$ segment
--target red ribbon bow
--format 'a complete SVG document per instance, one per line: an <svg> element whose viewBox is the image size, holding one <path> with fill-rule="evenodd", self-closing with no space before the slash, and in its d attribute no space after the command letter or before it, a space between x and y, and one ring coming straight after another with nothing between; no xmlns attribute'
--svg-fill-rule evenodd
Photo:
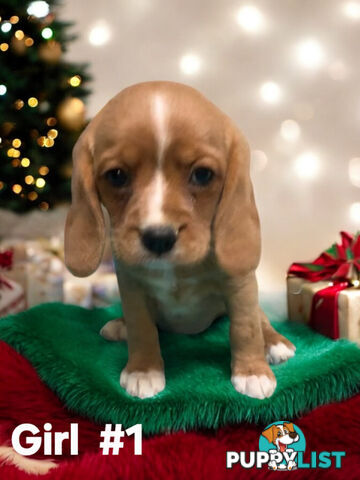
<svg viewBox="0 0 360 480"><path fill-rule="evenodd" d="M9 250L2 252L0 252L0 268L8 270L10 270L12 266L13 260L13 251ZM5 287L12 289L12 285L6 278L1 275L0 276L0 288Z"/></svg>
<svg viewBox="0 0 360 480"><path fill-rule="evenodd" d="M313 282L330 279L346 281L350 282L354 280L360 280L360 231L354 235L341 231L341 243L333 245L322 253L312 263L293 263L288 270L288 274L293 274Z"/></svg>
<svg viewBox="0 0 360 480"><path fill-rule="evenodd" d="M311 313L309 325L321 333L334 339L339 338L339 326L338 297L341 291L353 285L354 280L360 280L360 231L354 235L345 232L341 232L341 243L333 245L321 254L312 263L293 263L288 270L288 274L292 274L312 282L316 282L324 280L330 280L329 286L320 290L313 296Z"/></svg>

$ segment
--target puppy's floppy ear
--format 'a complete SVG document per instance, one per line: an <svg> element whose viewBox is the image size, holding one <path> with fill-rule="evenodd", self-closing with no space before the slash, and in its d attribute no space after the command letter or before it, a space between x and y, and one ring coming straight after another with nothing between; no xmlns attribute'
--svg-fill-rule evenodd
<svg viewBox="0 0 360 480"><path fill-rule="evenodd" d="M284 422L284 425L290 432L294 432L295 431L293 423L290 423Z"/></svg>
<svg viewBox="0 0 360 480"><path fill-rule="evenodd" d="M275 432L276 428L275 425L270 426L270 427L263 431L261 435L265 437L270 443L273 443L275 438Z"/></svg>
<svg viewBox="0 0 360 480"><path fill-rule="evenodd" d="M258 266L260 254L260 232L259 221L250 176L250 152L247 142L239 130L233 128L232 139L228 156L227 167L222 194L218 205L214 223L214 232L215 252L219 265L230 274L247 273Z"/></svg>
<svg viewBox="0 0 360 480"><path fill-rule="evenodd" d="M94 272L98 266L101 260L104 246L105 236L105 226L99 198L95 183L93 164L93 159L89 148L86 130L81 136L75 146L73 152L72 196L72 204L66 220L65 233L65 262L69 270L75 275L81 277L87 276Z"/></svg>

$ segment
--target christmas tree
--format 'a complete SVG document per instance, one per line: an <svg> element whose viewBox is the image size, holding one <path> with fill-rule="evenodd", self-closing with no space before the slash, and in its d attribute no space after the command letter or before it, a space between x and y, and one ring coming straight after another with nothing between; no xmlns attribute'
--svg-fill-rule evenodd
<svg viewBox="0 0 360 480"><path fill-rule="evenodd" d="M86 65L66 62L63 56L68 42L75 38L67 32L71 24L59 20L53 9L58 3L52 0L44 1L0 0L0 207L20 211L36 208L47 210L56 204L70 199L71 150L85 122L85 110L83 100L89 92L85 86L90 77L86 73Z"/></svg>

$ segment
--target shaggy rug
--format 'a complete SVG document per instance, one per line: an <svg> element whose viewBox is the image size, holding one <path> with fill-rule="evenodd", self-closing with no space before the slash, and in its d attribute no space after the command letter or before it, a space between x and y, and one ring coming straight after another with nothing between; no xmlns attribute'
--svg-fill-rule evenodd
<svg viewBox="0 0 360 480"><path fill-rule="evenodd" d="M152 438L143 438L143 456L134 456L132 441L126 441L119 454L105 456L99 451L100 433L102 426L80 417L66 409L57 397L39 378L33 367L7 344L0 342L0 446L0 478L6 480L97 480L101 479L112 480L157 480L161 479L172 480L180 479L197 480L273 479L279 475L271 471L253 469L245 471L236 464L233 469L227 470L225 464L226 451L257 450L259 438L264 424L258 426L245 424L231 426L216 430L158 435ZM346 451L341 469L282 472L280 478L301 479L358 479L360 470L359 442L360 434L360 422L357 414L360 410L360 394L343 402L320 407L296 421L296 425L303 431L307 443L305 460L309 461L310 451ZM61 457L53 456L53 469L43 476L27 473L12 464L14 460L2 461L6 456L11 457L10 437L15 427L22 423L33 423L41 429L45 422L51 422L55 431L68 431L71 423L79 423L79 456L70 456L68 442L64 442L65 451ZM15 458L15 462L28 471L47 471L49 463L40 455L25 458ZM7 448L6 455L1 452L1 448Z"/></svg>
<svg viewBox="0 0 360 480"><path fill-rule="evenodd" d="M119 386L119 375L127 360L127 348L125 343L106 342L98 333L101 327L109 320L122 314L118 307L88 311L79 307L60 304L45 304L0 321L0 337L29 359L43 380L71 410L99 422L120 423L126 426L141 423L145 434L200 428L215 428L244 421L267 424L277 419L293 418L322 404L345 399L360 389L360 348L345 340L333 341L315 333L304 326L287 323L274 323L275 328L290 339L297 347L297 354L286 363L272 367L279 383L271 399L257 400L238 394L230 384L230 355L228 337L229 321L225 319L219 321L205 333L193 336L163 333L160 338L166 371L167 384L166 389L154 398L142 400L130 396Z"/></svg>

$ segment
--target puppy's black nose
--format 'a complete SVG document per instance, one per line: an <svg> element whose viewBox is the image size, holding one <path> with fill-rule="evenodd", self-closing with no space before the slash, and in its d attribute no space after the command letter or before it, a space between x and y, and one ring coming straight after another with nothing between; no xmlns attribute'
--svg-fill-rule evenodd
<svg viewBox="0 0 360 480"><path fill-rule="evenodd" d="M153 226L145 229L142 233L141 240L146 249L155 254L160 255L165 253L171 250L174 245L176 241L176 234L175 230L171 227L167 226Z"/></svg>

